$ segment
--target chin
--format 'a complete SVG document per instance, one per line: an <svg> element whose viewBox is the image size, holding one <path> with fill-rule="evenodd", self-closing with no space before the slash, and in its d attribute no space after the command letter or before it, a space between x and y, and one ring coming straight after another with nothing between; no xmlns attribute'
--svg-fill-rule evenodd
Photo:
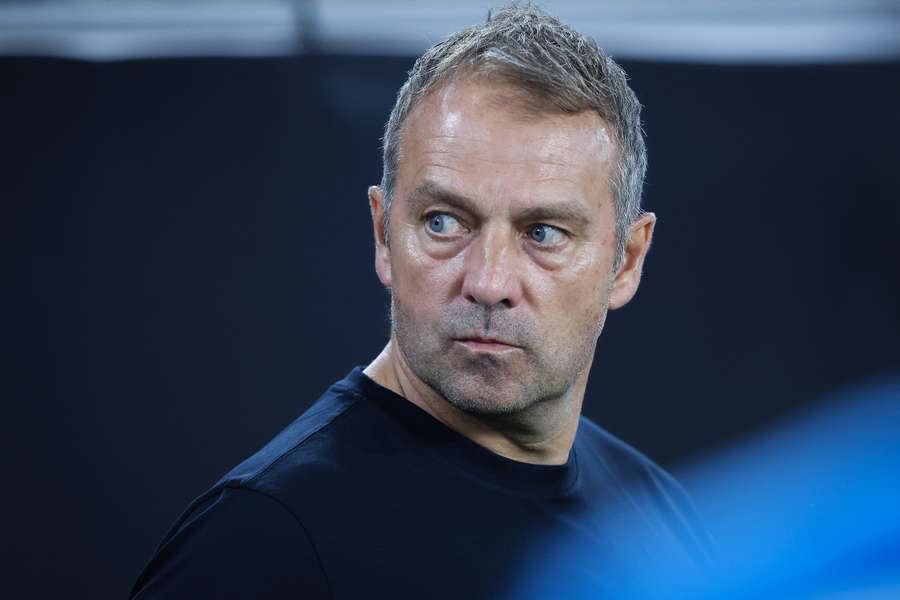
<svg viewBox="0 0 900 600"><path fill-rule="evenodd" d="M432 386L445 400L458 409L469 414L480 416L500 416L514 414L525 410L537 403L539 399L529 397L521 383L516 381L510 381L502 383L494 382L488 383L462 375L455 376L453 381L436 381Z"/></svg>
<svg viewBox="0 0 900 600"><path fill-rule="evenodd" d="M547 400L559 398L570 388L571 382L555 373L547 373L545 369L536 368L519 357L498 357L486 355L475 358L468 356L462 357L452 352L442 353L432 353L426 360L409 363L413 371L419 378L450 404L463 412L477 416L507 416L525 411Z"/></svg>

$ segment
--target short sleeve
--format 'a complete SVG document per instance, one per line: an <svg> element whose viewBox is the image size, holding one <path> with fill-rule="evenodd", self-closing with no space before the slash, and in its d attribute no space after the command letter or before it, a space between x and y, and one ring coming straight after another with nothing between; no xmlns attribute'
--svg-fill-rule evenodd
<svg viewBox="0 0 900 600"><path fill-rule="evenodd" d="M192 508L165 540L135 583L131 596L134 600L197 598L285 598L322 599L331 597L328 583L316 551L300 521L279 501L261 492L244 488L225 488L216 495Z"/></svg>

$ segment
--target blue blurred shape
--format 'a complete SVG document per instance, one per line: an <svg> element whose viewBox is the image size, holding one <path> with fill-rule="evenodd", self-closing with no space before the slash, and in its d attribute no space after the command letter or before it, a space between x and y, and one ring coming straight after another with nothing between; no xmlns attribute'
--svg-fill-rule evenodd
<svg viewBox="0 0 900 600"><path fill-rule="evenodd" d="M597 598L608 597L641 600L685 598L728 600L759 599L900 600L900 376L889 376L841 391L815 404L814 408L682 472L679 479L693 496L698 512L713 538L712 560L702 560L686 546L648 527L640 502L615 514L597 514L597 521L607 524L612 546L628 539L628 550L610 555L592 554L564 540L544 540L536 557L523 572L519 588L521 597Z"/></svg>
<svg viewBox="0 0 900 600"><path fill-rule="evenodd" d="M700 582L671 573L672 580L684 587L685 597L732 598L900 598L900 376L889 376L847 389L816 404L816 408L696 467L681 478L694 495L699 510L718 544L718 558L710 580Z"/></svg>

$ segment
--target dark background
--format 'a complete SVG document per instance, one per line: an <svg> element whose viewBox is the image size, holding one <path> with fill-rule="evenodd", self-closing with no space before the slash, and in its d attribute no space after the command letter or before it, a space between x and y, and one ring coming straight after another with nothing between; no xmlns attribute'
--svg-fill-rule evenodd
<svg viewBox="0 0 900 600"><path fill-rule="evenodd" d="M380 179L379 135L411 59L308 56L276 59L194 59L100 63L18 58L0 59L2 282L4 549L3 562L29 596L123 597L163 533L188 502L303 411L327 385L375 356L387 338L386 295L375 276L366 187ZM611 315L601 339L584 408L587 414L670 469L726 445L844 384L900 367L900 108L900 64L764 67L625 63L645 110L650 162L645 204L660 218L640 293L628 307Z"/></svg>

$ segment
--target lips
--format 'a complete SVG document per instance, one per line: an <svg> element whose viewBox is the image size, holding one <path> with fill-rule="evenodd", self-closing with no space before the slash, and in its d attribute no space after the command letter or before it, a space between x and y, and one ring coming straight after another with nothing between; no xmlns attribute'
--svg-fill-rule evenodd
<svg viewBox="0 0 900 600"><path fill-rule="evenodd" d="M498 351L518 348L519 347L501 339L477 336L457 338L454 340L473 350L480 351Z"/></svg>
<svg viewBox="0 0 900 600"><path fill-rule="evenodd" d="M461 341L470 341L482 343L502 344L512 346L514 345L503 340L494 338L473 336L473 337L458 338Z"/></svg>

